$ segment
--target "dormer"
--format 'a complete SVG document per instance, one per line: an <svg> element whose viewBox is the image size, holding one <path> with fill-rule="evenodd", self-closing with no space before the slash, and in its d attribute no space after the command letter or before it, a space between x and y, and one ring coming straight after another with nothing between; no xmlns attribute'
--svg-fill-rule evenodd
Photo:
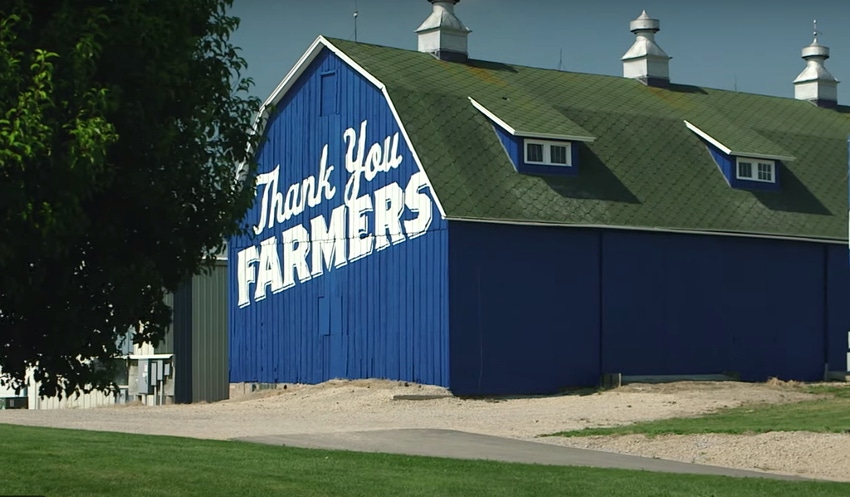
<svg viewBox="0 0 850 497"><path fill-rule="evenodd" d="M552 107L529 98L517 95L498 98L469 98L471 104L490 121L516 171L524 174L573 176L579 173L580 146L584 143L593 142L595 138L580 126Z"/></svg>
<svg viewBox="0 0 850 497"><path fill-rule="evenodd" d="M755 131L732 126L729 122L713 126L711 135L705 129L705 123L699 127L686 120L685 125L701 139L730 186L738 189L780 191L783 163L795 160L794 156L789 156L777 145L768 140Z"/></svg>

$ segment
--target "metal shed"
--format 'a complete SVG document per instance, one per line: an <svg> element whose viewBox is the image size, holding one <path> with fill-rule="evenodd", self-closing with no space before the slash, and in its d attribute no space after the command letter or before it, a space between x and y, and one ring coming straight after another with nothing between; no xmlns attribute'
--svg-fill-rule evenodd
<svg viewBox="0 0 850 497"><path fill-rule="evenodd" d="M174 317L172 326L164 341L155 349L156 354L174 354L174 382L173 399L175 403L213 402L225 399L229 397L228 360L227 292L227 260L218 260L210 273L196 276L173 295L169 296L167 302L174 308Z"/></svg>

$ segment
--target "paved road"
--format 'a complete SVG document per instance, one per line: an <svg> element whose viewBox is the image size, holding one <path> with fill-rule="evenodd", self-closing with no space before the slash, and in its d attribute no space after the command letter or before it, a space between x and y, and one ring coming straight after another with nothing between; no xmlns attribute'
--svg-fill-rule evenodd
<svg viewBox="0 0 850 497"><path fill-rule="evenodd" d="M664 472L796 480L802 479L796 477L640 457L585 449L580 449L450 430L428 429L403 429L319 434L258 436L239 438L234 440L294 447L388 453L466 459L485 459L512 462L550 465L583 466Z"/></svg>

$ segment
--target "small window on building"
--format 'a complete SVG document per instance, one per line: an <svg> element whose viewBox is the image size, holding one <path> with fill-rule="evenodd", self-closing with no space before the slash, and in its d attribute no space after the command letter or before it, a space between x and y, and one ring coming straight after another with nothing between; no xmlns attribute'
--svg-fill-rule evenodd
<svg viewBox="0 0 850 497"><path fill-rule="evenodd" d="M567 147L560 145L550 145L550 158L552 163L566 165L568 164L567 151Z"/></svg>
<svg viewBox="0 0 850 497"><path fill-rule="evenodd" d="M542 144L536 143L527 143L526 148L526 162L531 162L540 163L544 162L544 148Z"/></svg>
<svg viewBox="0 0 850 497"><path fill-rule="evenodd" d="M771 160L761 159L737 158L737 179L773 183L775 182L775 162Z"/></svg>
<svg viewBox="0 0 850 497"><path fill-rule="evenodd" d="M525 140L525 161L527 164L542 165L571 166L571 144L568 142L555 142L539 140Z"/></svg>
<svg viewBox="0 0 850 497"><path fill-rule="evenodd" d="M764 181L773 182L773 164L759 162L758 165L758 178L760 181Z"/></svg>

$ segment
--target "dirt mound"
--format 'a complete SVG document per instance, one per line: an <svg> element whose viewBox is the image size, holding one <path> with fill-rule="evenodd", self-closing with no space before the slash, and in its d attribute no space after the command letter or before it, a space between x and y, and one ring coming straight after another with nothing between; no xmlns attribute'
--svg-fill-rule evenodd
<svg viewBox="0 0 850 497"><path fill-rule="evenodd" d="M374 396L378 399L391 398L396 395L432 395L451 396L450 392L446 388L409 382L378 379L360 379L356 380L335 379L317 384L280 384L272 388L261 389L239 397L225 401L227 403L242 403L275 398L283 396L300 396L300 398L342 397L355 396Z"/></svg>

